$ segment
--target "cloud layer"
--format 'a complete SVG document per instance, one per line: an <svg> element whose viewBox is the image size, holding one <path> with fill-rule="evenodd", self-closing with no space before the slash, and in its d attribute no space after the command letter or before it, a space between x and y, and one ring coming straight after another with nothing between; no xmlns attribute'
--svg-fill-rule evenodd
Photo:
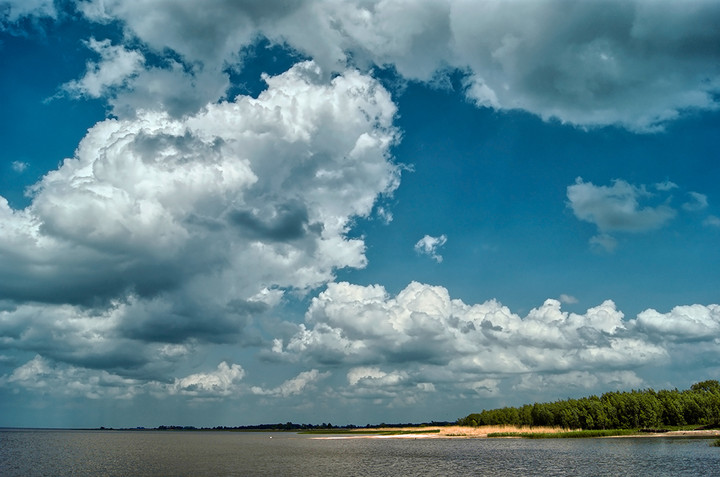
<svg viewBox="0 0 720 477"><path fill-rule="evenodd" d="M307 324L285 343L281 352L321 363L348 362L366 365L414 362L445 367L458 371L481 374L500 373L556 372L574 369L639 365L663 356L663 350L629 335L621 313L610 300L590 310L584 315L562 312L560 302L550 299L523 319L496 301L470 306L459 300L452 300L445 288L413 282L395 297L390 297L381 285L366 287L344 283L333 283L313 301L306 317Z"/></svg>
<svg viewBox="0 0 720 477"><path fill-rule="evenodd" d="M472 391L481 395L497 395L501 386L507 391L511 385L524 390L534 382L539 388L582 377L574 386L587 389L600 385L639 386L643 380L634 373L637 369L669 362L671 357L690 351L682 343L693 340L710 344L716 341L720 310L717 305L679 307L664 315L651 309L628 321L610 300L579 314L562 311L560 301L549 299L522 318L495 300L473 305L451 298L446 288L413 282L395 296L390 296L381 285L361 286L343 282L330 284L312 303L296 333L283 340L277 340L272 351L276 358L316 366L351 365L346 381L358 395L403 399L420 390L431 392L438 388Z"/></svg>
<svg viewBox="0 0 720 477"><path fill-rule="evenodd" d="M471 306L451 297L445 288L413 282L394 297L379 285L363 286L335 282L311 302L305 322L286 338L278 338L267 355L281 361L296 362L308 369L274 387L259 383L256 375L249 383L243 366L222 362L215 369L179 377L168 383L152 378L130 378L103 369L55 363L39 355L18 367L12 374L2 377L2 383L48 393L124 399L141 394L175 394L201 400L246 396L285 398L301 394L340 398L346 402L367 400L389 406L404 405L425 400L439 391L494 397L514 390L552 390L553 385L584 390L606 386L641 387L645 383L636 371L650 367L665 366L677 359L703 360L717 346L720 327L720 305L679 306L664 314L650 308L628 321L610 300L579 314L563 311L558 300L549 299L522 318L495 300ZM154 351L168 359L185 355L186 346L161 347Z"/></svg>
<svg viewBox="0 0 720 477"><path fill-rule="evenodd" d="M179 54L185 63L184 92L207 99L218 93L226 66L240 61L240 51L261 35L311 56L326 72L343 71L350 61L364 68L373 64L393 66L405 78L432 82L450 68L466 72L466 96L480 105L504 110L521 109L546 118L588 127L615 124L636 131L654 131L688 111L717 109L717 93L720 88L720 71L717 48L709 47L720 41L716 26L720 18L720 5L710 0L685 5L665 3L661 9L643 2L609 1L576 2L560 10L555 2L477 2L466 0L426 0L409 5L402 1L337 2L331 1L288 2L284 0L264 2L261 7L220 0L206 2L200 12L192 3L177 4L168 0L147 0L130 3L118 0L92 0L78 4L88 19L99 22L123 20L127 35L137 37L157 53L168 47ZM148 86L179 65L149 69L138 76L135 89L148 100ZM161 97L178 88L158 90L155 99L167 105L170 101Z"/></svg>

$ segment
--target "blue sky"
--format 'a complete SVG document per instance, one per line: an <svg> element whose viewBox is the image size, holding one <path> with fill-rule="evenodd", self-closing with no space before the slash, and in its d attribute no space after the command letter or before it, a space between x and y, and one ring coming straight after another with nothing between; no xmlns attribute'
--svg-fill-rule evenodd
<svg viewBox="0 0 720 477"><path fill-rule="evenodd" d="M0 168L0 426L82 426L234 425L292 421L336 424L452 420L483 409L628 389L679 387L719 376L720 213L718 187L720 62L718 2L539 2L403 1L229 2L4 0L0 2L0 86L2 150Z"/></svg>

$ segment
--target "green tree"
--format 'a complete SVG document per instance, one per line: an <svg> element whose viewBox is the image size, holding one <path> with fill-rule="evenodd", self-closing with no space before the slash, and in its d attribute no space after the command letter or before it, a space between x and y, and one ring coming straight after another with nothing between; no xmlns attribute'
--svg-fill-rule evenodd
<svg viewBox="0 0 720 477"><path fill-rule="evenodd" d="M707 380L705 381L699 382L692 385L690 389L693 391L699 391L712 392L716 393L720 392L720 383L716 380Z"/></svg>

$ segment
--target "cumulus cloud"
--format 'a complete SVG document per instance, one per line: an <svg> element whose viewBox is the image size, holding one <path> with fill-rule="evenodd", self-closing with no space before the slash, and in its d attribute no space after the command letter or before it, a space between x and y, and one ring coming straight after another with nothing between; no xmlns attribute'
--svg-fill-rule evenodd
<svg viewBox="0 0 720 477"><path fill-rule="evenodd" d="M667 181L653 185L655 192L651 192L645 185L634 185L620 179L614 180L610 186L597 186L578 177L575 183L567 187L568 206L578 219L594 224L599 232L589 240L591 247L610 252L614 251L618 244L615 233L640 233L662 228L677 216L678 210L689 212L700 212L708 207L707 195L692 191L686 192L690 199L683 203L680 210L670 206L673 196L669 192L679 188L677 184ZM711 215L703 221L705 225L712 225Z"/></svg>
<svg viewBox="0 0 720 477"><path fill-rule="evenodd" d="M53 301L61 275L64 293L74 297L73 288L88 286L83 277L85 267L107 270L106 295L115 296L129 288L143 295L178 286L178 271L187 278L219 265L244 271L237 279L250 292L239 298L246 299L271 285L308 289L331 279L333 267L362 267L365 262L361 240L344 238L351 217L369 215L379 195L389 193L398 185L398 169L388 159L387 150L394 140L392 121L395 109L387 93L370 78L351 71L327 85L316 83L318 68L307 62L276 78L268 78L269 88L258 100L242 97L234 102L209 106L205 112L179 121L160 113L147 113L134 120L107 120L94 126L80 144L75 158L66 160L58 170L49 172L33 189L33 202L27 210L16 211L3 204L3 240L0 245L7 271L26 287L31 278L39 282L24 293L17 286L5 285L4 296L11 298L28 294L41 301ZM41 276L33 276L33 263L44 263L48 270ZM254 268L263 277L247 275ZM59 267L72 262L71 269Z"/></svg>
<svg viewBox="0 0 720 477"><path fill-rule="evenodd" d="M414 248L417 253L427 255L439 263L443 262L443 257L438 253L437 249L443 246L447 242L447 238L444 234L437 237L426 235L415 244Z"/></svg>
<svg viewBox="0 0 720 477"><path fill-rule="evenodd" d="M679 306L664 314L649 308L628 321L610 300L579 314L564 312L559 301L550 299L521 317L494 300L472 306L451 298L445 288L413 283L393 297L381 287L333 283L311 303L305 322L289 340L277 339L272 351L317 366L275 386L245 384L246 374L242 366L222 361L214 371L194 373L165 383L161 377L130 377L105 370L63 363L39 355L0 378L0 386L20 387L36 393L72 397L124 399L141 394L169 394L204 400L248 394L278 398L317 393L317 383L344 369L346 385L330 383L321 393L350 402L366 400L391 406L418 403L439 388L444 392L465 393L491 398L512 390L549 392L559 387L582 390L638 388L646 384L638 374L640 368L662 365L701 349L709 357L716 348L720 324L720 304ZM162 345L154 353L168 359L180 359L190 351L183 345ZM2 337L32 333L3 319ZM85 331L87 342L74 344L84 346L100 336ZM55 330L53 336L65 339L61 331Z"/></svg>
<svg viewBox="0 0 720 477"><path fill-rule="evenodd" d="M677 215L677 211L665 203L654 205L641 205L641 201L649 202L654 198L653 194L647 190L645 186L636 186L620 179L613 181L612 186L597 186L590 182L584 182L581 178L577 178L575 184L567 187L568 205L578 219L595 224L599 230L600 234L592 239L591 243L612 251L616 245L616 240L607 232L644 232L662 227Z"/></svg>
<svg viewBox="0 0 720 477"><path fill-rule="evenodd" d="M0 196L0 341L5 349L39 355L0 378L0 385L86 398L126 398L149 391L197 399L212 399L244 393L282 398L313 390L334 369L348 379L337 394L407 403L441 388L494 397L510 378L519 386L552 386L575 381L589 388L598 383L639 384L635 368L662 362L689 343L716 346L717 305L680 307L664 315L651 309L628 321L610 300L579 315L561 310L573 297L549 300L522 317L494 300L471 306L451 297L445 288L413 283L393 297L381 285L361 286L332 282L338 268L366 266L364 240L348 236L353 219L373 213L388 223L393 214L377 203L398 187L400 171L388 155L399 134L393 125L396 109L387 91L371 77L373 65L390 66L404 78L438 84L446 71L462 71L465 95L480 107L526 112L584 127L618 125L633 131L652 132L687 112L717 109L720 76L717 45L720 7L710 0L655 9L643 2L589 1L559 10L554 2L483 3L461 0L389 1L336 2L331 0L246 2L210 0L202 4L164 0L82 0L75 6L89 21L123 27L122 41L90 38L85 44L98 55L81 77L64 85L65 91L79 97L107 99L115 116L92 127L74 154L30 189L31 205L16 211ZM250 386L240 365L222 361L215 370L177 377L175 365L206 343L241 343L252 320L272 311L288 291L304 293L330 282L329 288L313 299L302 325L282 324L293 332L274 340L270 355L312 367L278 386ZM677 214L666 197L618 179L609 187L579 181L566 192L575 217L598 227L591 242L609 251L618 244L612 234L660 229ZM241 70L243 50L261 36L312 58L277 76L264 76L268 88L257 97L227 98L231 70ZM2 27L29 17L58 17L54 1L0 1ZM439 262L445 237L424 236L414 247ZM683 208L698 211L707 207L707 196L693 192ZM668 181L655 185L655 191L667 193L678 186ZM712 215L704 223L716 227L720 221Z"/></svg>
<svg viewBox="0 0 720 477"><path fill-rule="evenodd" d="M653 309L644 310L633 322L638 329L646 333L660 337L665 340L715 341L720 334L720 306L716 305L705 306L701 305L691 305L689 306L677 306L668 313L660 313Z"/></svg>
<svg viewBox="0 0 720 477"><path fill-rule="evenodd" d="M303 393L309 387L318 381L328 376L330 372L320 373L316 368L309 371L302 372L297 376L286 381L277 387L267 389L260 386L254 386L250 389L253 394L259 395L285 398L291 396Z"/></svg>
<svg viewBox="0 0 720 477"><path fill-rule="evenodd" d="M241 366L237 364L229 364L223 361L218 366L216 371L208 373L199 373L190 375L183 378L177 379L169 389L171 394L178 393L195 397L211 398L226 397L238 393L240 381L244 378L245 372Z"/></svg>
<svg viewBox="0 0 720 477"><path fill-rule="evenodd" d="M327 82L314 62L304 62L278 77L267 77L268 89L257 98L239 96L235 101L209 105L201 113L177 119L161 112L141 112L135 119L108 119L91 128L74 155L32 187L32 203L24 210L14 210L0 197L0 295L7 305L0 314L9 347L39 351L55 360L75 365L113 368L126 375L168 372L152 366L154 352L166 345L191 346L195 343L240 342L248 322L277 305L288 290L304 293L332 279L337 268L366 266L364 240L346 236L354 217L369 217L379 199L399 186L399 170L387 153L397 134L392 124L396 110L386 90L367 76L351 69ZM173 357L180 348L166 348ZM52 322L43 321L42 316L55 316Z"/></svg>
<svg viewBox="0 0 720 477"><path fill-rule="evenodd" d="M27 169L28 165L26 162L20 161L13 161L11 164L12 170L18 173L22 173Z"/></svg>
<svg viewBox="0 0 720 477"><path fill-rule="evenodd" d="M425 392L432 392L439 388L448 393L466 393L491 398L513 390L534 390L545 393L561 387L582 390L638 388L646 384L639 374L641 368L659 366L702 346L709 350L716 345L720 315L719 305L697 305L678 307L667 314L648 309L629 321L610 299L580 314L563 311L559 300L549 299L522 317L494 300L472 305L451 298L446 288L413 282L393 297L380 285L362 286L343 283L330 283L327 289L312 301L304 322L289 339L276 339L272 352L280 358L329 367L349 366L345 377L350 388L336 393L348 402L360 399L391 405L418 401Z"/></svg>
<svg viewBox="0 0 720 477"><path fill-rule="evenodd" d="M406 78L432 82L440 71L458 69L466 73L466 94L479 105L504 110L521 109L543 117L586 127L616 125L643 132L655 131L690 110L716 110L720 78L718 50L706 47L719 42L717 24L720 19L720 6L711 0L694 2L690 8L680 4L665 4L661 10L641 1L588 1L561 9L556 2L478 2L467 0L427 0L407 6L406 2L381 0L344 2L322 1L292 2L277 0L256 5L218 0L205 2L199 11L191 1L179 5L168 0L147 0L129 3L119 0L89 0L79 7L90 20L104 22L115 19L123 21L128 32L159 53L168 48L178 53L189 64L198 64L213 75L196 79L201 82L223 73L223 64L237 63L240 50L262 35L279 44L285 44L311 57L327 71L343 71L350 61L363 68L378 65L391 65Z"/></svg>
<svg viewBox="0 0 720 477"><path fill-rule="evenodd" d="M385 377L387 374L382 371L376 367L358 367L350 370L347 374L347 380L350 385L356 385L360 381L364 379L376 379Z"/></svg>
<svg viewBox="0 0 720 477"><path fill-rule="evenodd" d="M481 104L501 108L522 108L543 117L586 126L619 124L636 131L653 131L688 109L717 109L714 93L718 87L718 71L714 66L708 69L695 61L696 55L704 56L702 42L717 33L711 33L710 18L718 18L720 11L712 2L701 2L689 10L678 5L657 9L644 2L583 2L566 9L553 2L488 3L479 9L474 1L451 2L456 53L470 66L469 95ZM668 55L681 71L677 76L666 70ZM694 58L688 61L685 52Z"/></svg>
<svg viewBox="0 0 720 477"><path fill-rule="evenodd" d="M413 406L419 403L436 391L435 385L427 380L428 376L424 375L423 371L412 366L408 366L403 369L397 369L385 371L379 367L360 366L351 368L346 376L349 387L339 389L336 393L343 402L355 403L365 400L369 400L375 404L384 404L391 408L396 407Z"/></svg>
<svg viewBox="0 0 720 477"><path fill-rule="evenodd" d="M562 303L569 304L573 304L578 303L578 300L574 296L566 294L561 294L559 298L560 302Z"/></svg>
<svg viewBox="0 0 720 477"><path fill-rule="evenodd" d="M629 334L623 316L611 301L607 301L581 315L562 311L559 301L551 299L522 318L494 300L472 306L451 298L445 288L413 282L393 298L379 285L366 287L344 283L333 283L312 302L304 324L294 336L274 348L276 352L319 363L342 362L358 365L347 375L350 383L390 379L391 374L378 368L396 363L439 366L458 375L465 373L472 376L500 373L564 372L568 370L610 368L620 369L642 365L664 357L666 351L653 343Z"/></svg>
<svg viewBox="0 0 720 477"><path fill-rule="evenodd" d="M192 374L182 378L175 378L173 382L167 383L162 380L129 378L101 369L93 369L65 364L37 355L32 359L18 367L10 375L0 376L0 386L11 386L23 388L39 395L45 395L71 397L81 397L89 399L130 399L143 394L181 395L197 399L213 399L240 394L244 392L241 381L246 373L240 365L221 362L215 371Z"/></svg>
<svg viewBox="0 0 720 477"><path fill-rule="evenodd" d="M98 98L107 94L110 89L121 86L126 83L133 76L140 72L145 62L144 56L140 52L128 50L122 46L112 45L110 40L98 41L92 37L85 45L101 57L101 62L88 62L86 66L87 70L85 74L81 79L72 81L62 86L64 90L74 95Z"/></svg>
<svg viewBox="0 0 720 477"><path fill-rule="evenodd" d="M565 373L544 375L536 374L524 375L517 384L512 386L515 391L545 392L557 389L585 391L591 389L642 389L646 384L634 371L613 371L609 372L599 371L571 371Z"/></svg>
<svg viewBox="0 0 720 477"><path fill-rule="evenodd" d="M683 204L683 209L692 212L700 211L708 207L707 195L696 192L689 192L691 199Z"/></svg>
<svg viewBox="0 0 720 477"><path fill-rule="evenodd" d="M639 201L653 196L643 186L634 186L622 180L614 180L612 186L596 186L579 178L574 185L568 186L567 193L569 204L578 219L596 224L601 231L641 232L661 227L676 215L676 211L667 205L647 206L641 207Z"/></svg>
<svg viewBox="0 0 720 477"><path fill-rule="evenodd" d="M8 376L0 376L0 388L8 385L19 387L32 391L36 395L47 395L69 397L82 397L88 399L129 399L146 390L142 381L121 377L103 370L92 370L84 368L58 364L44 358L37 354L33 359L18 367Z"/></svg>

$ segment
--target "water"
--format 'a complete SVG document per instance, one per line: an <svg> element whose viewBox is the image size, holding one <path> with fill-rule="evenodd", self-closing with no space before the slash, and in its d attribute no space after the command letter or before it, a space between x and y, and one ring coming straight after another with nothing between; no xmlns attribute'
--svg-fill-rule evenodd
<svg viewBox="0 0 720 477"><path fill-rule="evenodd" d="M515 439L361 439L317 440L316 436L284 433L115 431L24 430L0 430L0 476L308 476L312 475L373 476L521 476L532 475L555 476L689 476L720 475L720 448L709 447L709 439L669 438L554 439L535 440Z"/></svg>

